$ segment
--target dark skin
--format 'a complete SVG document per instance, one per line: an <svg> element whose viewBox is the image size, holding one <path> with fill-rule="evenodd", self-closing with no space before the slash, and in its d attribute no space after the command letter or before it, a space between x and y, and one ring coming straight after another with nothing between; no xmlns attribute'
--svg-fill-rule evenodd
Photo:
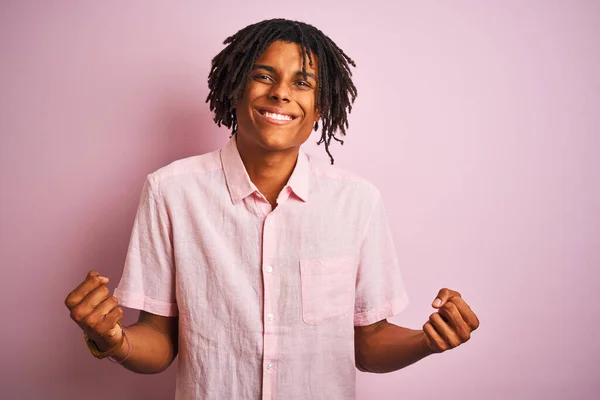
<svg viewBox="0 0 600 400"><path fill-rule="evenodd" d="M432 305L437 310L430 315L422 330L414 330L392 324L385 320L363 327L355 327L355 351L357 368L367 372L382 373L391 372L405 367L429 355L446 351L457 347L469 340L472 332L479 327L479 320L458 292L445 288L440 290Z"/></svg>
<svg viewBox="0 0 600 400"><path fill-rule="evenodd" d="M238 131L236 135L238 150L251 180L272 206L276 207L276 199L289 178L294 168L300 147L310 136L314 124L321 116L316 108L316 96L318 92L317 70L319 61L314 58L314 66L306 65L307 76L302 75L302 58L298 55L299 45L282 42L274 42L256 61L242 96L235 102L236 114L238 122ZM271 114L287 115L291 120L269 118Z"/></svg>
<svg viewBox="0 0 600 400"><path fill-rule="evenodd" d="M107 286L109 279L100 275L97 271L90 271L85 280L72 291L65 299L65 304L70 311L71 318L87 333L101 351L105 351L118 344L122 336L120 328L117 324L122 319L123 311L115 297L111 295ZM169 366L177 355L178 317L164 317L141 311L139 315L138 322L124 329L131 344L131 354L122 365L126 368L138 373L149 374L162 372ZM127 355L130 349L125 342L112 356L116 360L123 360Z"/></svg>
<svg viewBox="0 0 600 400"><path fill-rule="evenodd" d="M313 124L321 118L315 102L318 91L318 60L313 56L314 65L306 64L306 76L302 72L302 53L297 43L274 42L256 61L242 96L235 101L238 129L236 137L239 152L250 178L274 209L277 205L277 197L287 182L294 169L300 147L311 135ZM435 310L419 331L391 324L386 319L364 327L355 327L355 348L357 369L379 373L398 370L432 354L440 353L459 346L469 340L472 332L479 327L479 319L457 291L441 289L432 305ZM124 314L116 298L110 295L107 287L108 279L92 270L83 282L68 295L65 302L73 320L90 336L102 351L117 345L123 335L118 324ZM138 322L124 329L133 346L123 345L112 355L117 360L121 360L131 351L129 358L123 364L126 368L139 373L158 373L167 368L177 356L178 318L160 316L141 311Z"/></svg>

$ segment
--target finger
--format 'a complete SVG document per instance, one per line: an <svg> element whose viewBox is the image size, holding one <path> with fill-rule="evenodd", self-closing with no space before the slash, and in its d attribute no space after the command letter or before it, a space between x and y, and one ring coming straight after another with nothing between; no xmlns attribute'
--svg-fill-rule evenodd
<svg viewBox="0 0 600 400"><path fill-rule="evenodd" d="M480 322L478 318L467 303L460 297L452 297L449 301L454 304L457 308L462 317L462 318L472 331L478 328L480 324Z"/></svg>
<svg viewBox="0 0 600 400"><path fill-rule="evenodd" d="M429 320L435 329L443 339L449 346L451 348L457 347L461 342L459 338L452 328L446 323L438 313L433 313Z"/></svg>
<svg viewBox="0 0 600 400"><path fill-rule="evenodd" d="M444 288L439 291L437 296L434 300L432 304L433 308L439 308L444 304L452 297L456 296L461 297L460 293L457 292L446 288Z"/></svg>
<svg viewBox="0 0 600 400"><path fill-rule="evenodd" d="M423 327L423 330L428 340L431 349L436 352L442 352L449 349L448 345L435 329L429 320Z"/></svg>
<svg viewBox="0 0 600 400"><path fill-rule="evenodd" d="M79 302L71 311L71 318L76 322L84 329L86 328L85 323L85 318L92 313L93 310L109 296L109 288L105 285L101 285L96 288L91 292L86 295L84 299Z"/></svg>
<svg viewBox="0 0 600 400"><path fill-rule="evenodd" d="M119 334L121 329L118 324L121 320L124 314L123 310L120 306L116 306L107 314L105 316L102 323L98 328L103 333L103 337L108 338L112 338L118 341L120 338Z"/></svg>
<svg viewBox="0 0 600 400"><path fill-rule="evenodd" d="M122 333L121 328L118 324L123 316L123 308L116 306L106 314L101 317L93 332L87 332L90 337L96 344L100 350L106 350L113 347L119 343L122 337Z"/></svg>
<svg viewBox="0 0 600 400"><path fill-rule="evenodd" d="M456 305L451 301L447 301L438 311L443 320L452 328L459 338L462 344L470 339L471 329L463 319Z"/></svg>
<svg viewBox="0 0 600 400"><path fill-rule="evenodd" d="M118 306L118 302L115 296L110 296L105 299L88 314L85 318L83 322L87 331L93 333L103 336L107 333L102 329L100 329L105 327L104 322L106 315L110 313L114 308ZM107 328L113 328L111 326Z"/></svg>
<svg viewBox="0 0 600 400"><path fill-rule="evenodd" d="M90 271L87 275L86 279L79 285L66 297L65 301L65 305L71 310L76 306L91 292L96 289L100 285L108 283L109 279L105 277L100 275L98 271Z"/></svg>

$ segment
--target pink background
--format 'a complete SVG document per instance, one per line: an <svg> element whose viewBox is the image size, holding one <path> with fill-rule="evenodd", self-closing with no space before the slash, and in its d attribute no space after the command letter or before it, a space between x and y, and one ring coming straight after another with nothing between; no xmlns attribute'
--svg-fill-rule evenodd
<svg viewBox="0 0 600 400"><path fill-rule="evenodd" d="M357 61L355 76L359 92L346 144L333 149L338 164L370 179L383 191L412 303L394 322L418 329L431 312L430 303L441 286L459 289L480 316L483 325L466 346L389 375L358 374L358 399L596 399L599 349L598 332L600 272L600 1L303 1L299 2L189 1L54 1L3 1L0 10L0 248L2 267L0 399L172 399L175 367L158 376L139 376L89 355L63 304L64 297L93 267L112 278L111 288L119 279L135 211L145 175L175 159L216 149L227 140L228 132L213 125L205 100L210 59L221 49L223 39L251 22L278 16L300 19L320 27ZM325 159L324 148L315 146L312 138L306 149Z"/></svg>

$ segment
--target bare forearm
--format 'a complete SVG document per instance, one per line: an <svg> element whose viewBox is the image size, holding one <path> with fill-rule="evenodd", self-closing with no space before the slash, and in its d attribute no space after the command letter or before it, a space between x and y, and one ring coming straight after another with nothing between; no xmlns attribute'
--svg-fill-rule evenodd
<svg viewBox="0 0 600 400"><path fill-rule="evenodd" d="M123 360L130 350L129 357L121 365L134 372L144 374L154 374L164 371L172 362L177 354L177 348L171 341L166 333L161 331L156 327L144 321L141 321L124 329L129 341L129 345L126 340L119 350L113 357L117 360Z"/></svg>
<svg viewBox="0 0 600 400"><path fill-rule="evenodd" d="M405 367L414 363L433 353L427 344L423 330L414 330L398 326L385 321L380 324L369 333L363 333L357 332L355 341L356 343L356 362L359 369L366 372L381 373L391 372Z"/></svg>

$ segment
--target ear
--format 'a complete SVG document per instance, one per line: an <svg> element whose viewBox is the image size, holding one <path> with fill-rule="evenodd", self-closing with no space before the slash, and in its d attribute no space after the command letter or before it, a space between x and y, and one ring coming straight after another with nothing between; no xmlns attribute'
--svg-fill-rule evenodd
<svg viewBox="0 0 600 400"><path fill-rule="evenodd" d="M318 122L321 118L321 113L319 109L317 108L315 111L315 117L314 122Z"/></svg>

